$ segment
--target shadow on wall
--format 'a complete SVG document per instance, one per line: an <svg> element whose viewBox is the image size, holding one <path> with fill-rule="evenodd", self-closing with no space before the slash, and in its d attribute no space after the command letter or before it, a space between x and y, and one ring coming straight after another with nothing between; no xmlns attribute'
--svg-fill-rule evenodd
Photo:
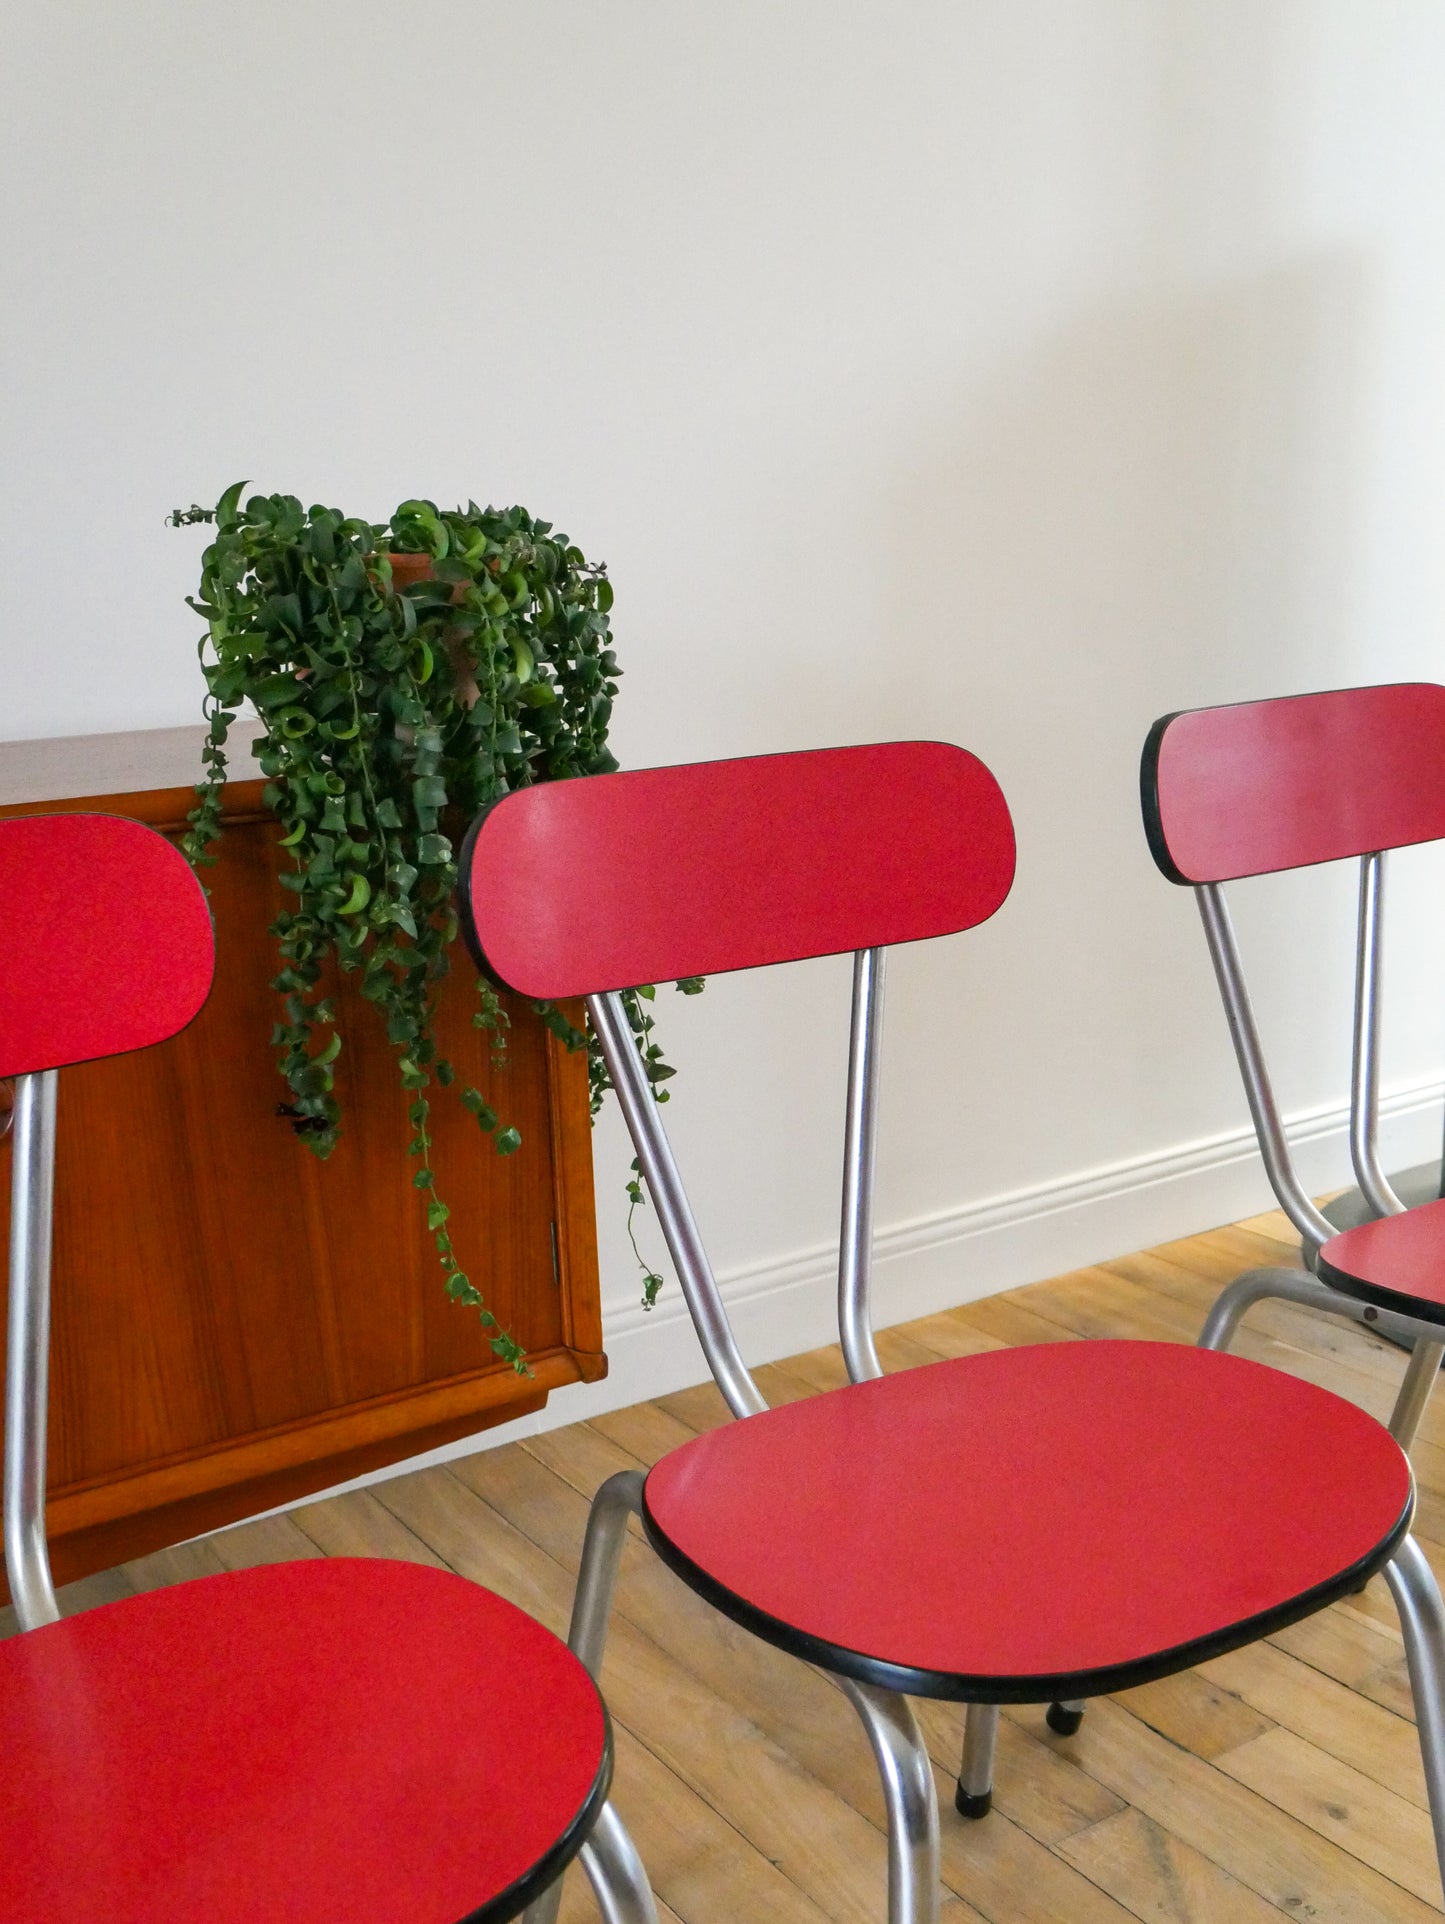
<svg viewBox="0 0 1445 1924"><path fill-rule="evenodd" d="M993 762L1015 809L1020 845L1019 881L1009 910L1008 995L1034 1028L1036 1049L1097 1092L1098 1102L1070 1104L1048 1153L1060 1170L1179 1134L1178 1094L1161 1081L1161 1063L1178 1054L1181 989L1193 1010L1212 995L1198 929L1149 862L1138 820L1137 761L1148 724L1166 710L1290 692L1360 678L1353 612L1369 340L1368 279L1359 260L1333 255L1283 266L1236 283L1096 315L1027 353L912 458L892 503L898 557L927 526L936 544L932 566L901 566L894 584L895 642L923 667L936 711ZM1293 961L1270 944L1256 972L1263 1016L1283 997ZM1210 1050L1203 1081L1231 1115L1237 1104L1227 1052ZM998 1060L975 1065L982 1077L1005 1076L1018 1034L977 1038ZM1323 963L1331 1006L1345 989L1349 959L1337 942ZM1103 1132L1098 1117L1127 1117Z"/></svg>
<svg viewBox="0 0 1445 1924"><path fill-rule="evenodd" d="M986 397L962 408L946 435L913 454L894 502L900 556L919 525L935 531L939 566L900 571L893 598L900 636L931 637L927 666L949 703L1006 712L1021 684L1037 695L1021 747L1036 756L1040 727L1056 716L1063 748L1071 721L1119 719L1129 744L1161 708L1322 686L1352 666L1352 594L1364 436L1368 280L1357 259L1328 256L1192 295L1099 315L1032 350L1017 368L992 373Z"/></svg>

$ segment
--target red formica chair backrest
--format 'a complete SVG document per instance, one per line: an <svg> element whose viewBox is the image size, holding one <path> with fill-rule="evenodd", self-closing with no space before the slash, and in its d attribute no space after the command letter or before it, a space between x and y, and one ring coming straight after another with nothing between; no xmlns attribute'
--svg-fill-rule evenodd
<svg viewBox="0 0 1445 1924"><path fill-rule="evenodd" d="M922 939L966 929L988 919L1006 898L1014 875L1015 847L1009 809L984 763L962 749L938 742L898 742L648 769L540 785L516 792L484 812L471 831L462 858L462 901L469 938L480 962L498 979L530 997L559 998Z"/></svg>
<svg viewBox="0 0 1445 1924"><path fill-rule="evenodd" d="M1176 713L1156 721L1145 745L1141 770L1141 799L1151 851L1164 874L1178 884L1212 884L1445 838L1445 686L1413 683L1347 689Z"/></svg>
<svg viewBox="0 0 1445 1924"><path fill-rule="evenodd" d="M124 1053L167 1039L185 1027L201 1009L209 990L214 962L212 924L203 890L181 853L154 830L128 819L88 812L0 819L0 1076L12 1077Z"/></svg>

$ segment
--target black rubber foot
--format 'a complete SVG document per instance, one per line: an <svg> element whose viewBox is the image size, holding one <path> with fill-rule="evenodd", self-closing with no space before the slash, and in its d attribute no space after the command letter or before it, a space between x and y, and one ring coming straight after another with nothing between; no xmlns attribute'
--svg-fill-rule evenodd
<svg viewBox="0 0 1445 1924"><path fill-rule="evenodd" d="M991 1808L992 1798L992 1789L980 1794L967 1793L959 1783L955 1791L955 1806L960 1814L969 1819L980 1819L987 1815Z"/></svg>
<svg viewBox="0 0 1445 1924"><path fill-rule="evenodd" d="M1046 1714L1046 1720L1050 1729L1062 1736L1071 1736L1077 1733L1082 1724L1083 1716L1082 1710L1070 1710L1055 1701L1049 1705Z"/></svg>

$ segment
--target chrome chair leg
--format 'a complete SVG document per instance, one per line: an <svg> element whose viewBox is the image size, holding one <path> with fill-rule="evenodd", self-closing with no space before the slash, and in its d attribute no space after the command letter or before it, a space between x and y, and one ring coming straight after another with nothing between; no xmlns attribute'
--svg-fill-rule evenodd
<svg viewBox="0 0 1445 1924"><path fill-rule="evenodd" d="M599 1680L618 1566L625 1543L629 1516L642 1508L643 1471L621 1471L606 1480L595 1493L588 1518L567 1643L595 1679ZM556 1924L562 1887L560 1879L525 1909L522 1924ZM617 1911L614 1915L625 1923L634 1916L652 1917L650 1896L648 1912ZM603 1904L604 1918L613 1918ZM626 1836L614 1818L617 1830Z"/></svg>
<svg viewBox="0 0 1445 1924"><path fill-rule="evenodd" d="M657 1914L648 1878L635 1846L610 1802L605 1803L596 1823L579 1855L596 1897L603 1924L657 1924ZM530 1918L534 1905L525 1915Z"/></svg>
<svg viewBox="0 0 1445 1924"><path fill-rule="evenodd" d="M983 1818L991 1807L995 1750L1000 1708L996 1705L974 1703L967 1706L961 1767L955 1794L955 1807L961 1815L973 1819Z"/></svg>
<svg viewBox="0 0 1445 1924"><path fill-rule="evenodd" d="M1228 1350L1243 1316L1256 1302L1270 1298L1283 1298L1358 1321L1359 1314L1341 1294L1296 1271L1273 1267L1250 1270L1237 1277L1222 1291L1206 1316L1197 1344L1205 1349Z"/></svg>
<svg viewBox="0 0 1445 1924"><path fill-rule="evenodd" d="M1445 1353L1445 1343L1423 1339L1415 1343L1388 1425L1390 1432L1408 1454L1438 1377L1441 1360Z"/></svg>
<svg viewBox="0 0 1445 1924"><path fill-rule="evenodd" d="M887 1810L889 1847L888 1924L938 1924L941 1900L939 1819L931 1763L911 1708L903 1696L840 1677L838 1681L862 1720L881 1776Z"/></svg>
<svg viewBox="0 0 1445 1924"><path fill-rule="evenodd" d="M1268 1267L1244 1272L1223 1289L1208 1313L1198 1339L1198 1347L1220 1350L1228 1349L1243 1315L1257 1302L1270 1298L1287 1301L1357 1324L1371 1332L1386 1335L1408 1349L1439 1336L1438 1326L1356 1300L1298 1270Z"/></svg>
<svg viewBox="0 0 1445 1924"><path fill-rule="evenodd" d="M642 1511L643 1471L622 1471L605 1480L594 1496L586 1530L569 1631L569 1647L580 1658L595 1680L599 1678L615 1582L630 1515Z"/></svg>
<svg viewBox="0 0 1445 1924"><path fill-rule="evenodd" d="M1428 1560L1413 1537L1407 1537L1385 1572L1401 1621L1438 1860L1445 1884L1445 1607Z"/></svg>
<svg viewBox="0 0 1445 1924"><path fill-rule="evenodd" d="M1264 1268L1243 1273L1223 1290L1205 1319L1197 1345L1205 1349L1228 1350L1244 1314L1257 1302L1270 1298L1284 1300L1354 1322L1369 1331L1387 1335L1411 1350L1411 1357L1387 1427L1408 1453L1436 1381L1445 1347L1435 1327L1353 1299L1295 1270Z"/></svg>

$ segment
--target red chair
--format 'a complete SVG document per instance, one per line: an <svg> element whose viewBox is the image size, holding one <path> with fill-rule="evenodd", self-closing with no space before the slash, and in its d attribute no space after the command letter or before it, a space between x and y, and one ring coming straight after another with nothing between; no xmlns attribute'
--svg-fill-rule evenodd
<svg viewBox="0 0 1445 1924"><path fill-rule="evenodd" d="M1404 1448L1410 1448L1445 1353L1445 1200L1406 1210L1381 1169L1377 1148L1380 972L1385 851L1445 837L1445 689L1431 683L1340 690L1180 713L1156 721L1144 745L1140 793L1150 850L1168 880L1194 887L1266 1171L1280 1205L1301 1236L1306 1264L1316 1276L1270 1267L1248 1271L1224 1289L1199 1338L1204 1347L1226 1349L1249 1306L1265 1298L1283 1298L1388 1334L1412 1353L1388 1427ZM1362 1196L1379 1219L1339 1234L1306 1194L1293 1163L1263 1055L1222 886L1227 881L1353 857L1361 858L1349 1145Z"/></svg>
<svg viewBox="0 0 1445 1924"><path fill-rule="evenodd" d="M503 799L475 823L462 861L464 922L481 965L525 996L585 995L710 1369L738 1422L696 1438L642 1472L612 1476L594 1499L574 1608L570 1642L597 1675L617 1563L630 1510L668 1567L731 1619L831 1674L856 1706L879 1766L889 1820L889 1924L928 1924L939 1916L938 1817L931 1767L905 1692L969 1703L963 1801L975 1813L987 1807L998 1705L1084 1698L1173 1673L1322 1608L1383 1567L1401 1608L1437 1840L1445 1857L1445 1616L1430 1568L1408 1533L1414 1501L1408 1461L1384 1428L1345 1400L1242 1359L1182 1345L1100 1341L993 1351L883 1377L868 1322L868 1278L884 946L972 928L1003 903L1015 870L1012 825L997 783L974 756L937 743L900 743L608 775L529 788ZM740 1356L618 995L627 985L855 951L840 1270L840 1335L853 1385L769 1411ZM556 1913L552 1893L529 1910L529 1924Z"/></svg>
<svg viewBox="0 0 1445 1924"><path fill-rule="evenodd" d="M69 814L1 821L0 1075L16 1077L4 1480L4 1545L10 1585L23 1633L0 1645L0 1916L17 1924L280 1924L354 1916L373 1924L457 1924L513 1918L580 1852L610 1924L656 1924L645 1874L607 1798L613 1754L606 1711L585 1668L556 1638L514 1606L452 1573L388 1560L332 1559L217 1575L60 1619L45 1546L44 1505L52 1182L58 1068L159 1043L185 1027L204 1004L213 971L212 931L203 893L179 852L145 826L99 814Z"/></svg>

